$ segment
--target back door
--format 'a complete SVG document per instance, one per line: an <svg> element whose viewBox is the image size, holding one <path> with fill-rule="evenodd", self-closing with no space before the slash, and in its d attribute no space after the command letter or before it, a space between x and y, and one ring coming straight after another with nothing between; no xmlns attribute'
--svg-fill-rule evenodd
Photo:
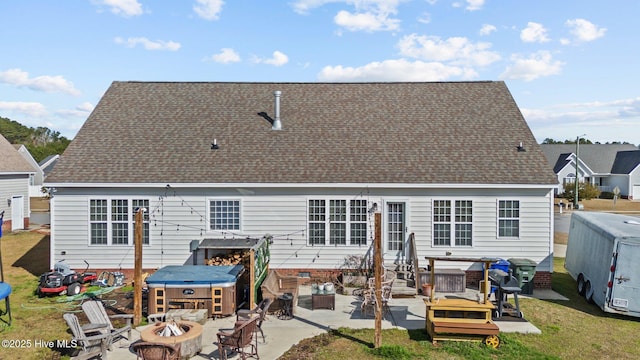
<svg viewBox="0 0 640 360"><path fill-rule="evenodd" d="M615 271L611 280L613 284L609 306L619 310L624 310L640 312L640 264L637 260L638 255L640 255L640 244L636 243L626 242L622 241L618 242L615 264Z"/></svg>

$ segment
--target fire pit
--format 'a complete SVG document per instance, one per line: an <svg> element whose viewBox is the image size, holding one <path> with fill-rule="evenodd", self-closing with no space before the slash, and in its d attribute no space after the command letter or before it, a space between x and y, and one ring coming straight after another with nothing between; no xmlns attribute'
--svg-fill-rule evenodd
<svg viewBox="0 0 640 360"><path fill-rule="evenodd" d="M202 333L203 329L201 325L197 322L181 320L182 321L172 321L157 323L148 327L141 332L140 337L142 341L169 344L180 344L180 359L184 360L189 359L199 353L202 349ZM176 335L176 330L181 335Z"/></svg>

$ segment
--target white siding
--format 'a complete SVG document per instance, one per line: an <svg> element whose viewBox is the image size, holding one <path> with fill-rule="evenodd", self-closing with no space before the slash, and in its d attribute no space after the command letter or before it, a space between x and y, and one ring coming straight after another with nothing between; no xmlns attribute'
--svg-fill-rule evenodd
<svg viewBox="0 0 640 360"><path fill-rule="evenodd" d="M609 178L609 184L612 190L617 186L620 190L620 196L628 196L630 193L630 182L629 175L623 174L625 175L612 174Z"/></svg>
<svg viewBox="0 0 640 360"><path fill-rule="evenodd" d="M309 199L367 199L370 205L376 201L379 210L385 211L384 201L402 201L406 203L407 236L415 234L420 266L426 266L425 256L442 256L449 251L454 256L482 257L486 256L508 258L513 257L528 258L542 263L540 269L550 268L552 225L551 190L518 190L396 189L356 191L349 189L304 190L300 189L243 189L239 190L209 189L145 190L102 190L103 196L92 196L80 190L59 189L52 202L52 263L64 257L74 267L82 267L85 259L95 268L132 268L134 259L133 246L101 246L89 245L89 229L88 208L89 198L148 198L150 202L150 245L143 248L143 267L154 268L172 264L191 264L190 241L206 238L259 237L269 234L273 236L271 268L303 268L316 269L339 268L346 255L365 254L371 244L372 233L367 240L367 246L307 246L307 208ZM432 199L469 200L473 201L473 247L432 247ZM240 199L240 231L207 231L208 211L207 199ZM499 199L520 201L520 237L504 239L497 236L497 203ZM369 232L374 230L373 215L368 226ZM383 245L386 242L383 223ZM386 261L393 260L387 256Z"/></svg>
<svg viewBox="0 0 640 360"><path fill-rule="evenodd" d="M27 218L30 216L29 193L29 174L4 175L0 175L0 212L5 210L4 221L11 220L11 207L9 205L7 200L12 198L12 196L23 196L24 202L24 217Z"/></svg>
<svg viewBox="0 0 640 360"><path fill-rule="evenodd" d="M638 185L639 187L640 185L640 166L638 166L630 173L629 180L628 194L632 196L634 200L639 200L638 195L639 194L634 194L634 185L637 190Z"/></svg>

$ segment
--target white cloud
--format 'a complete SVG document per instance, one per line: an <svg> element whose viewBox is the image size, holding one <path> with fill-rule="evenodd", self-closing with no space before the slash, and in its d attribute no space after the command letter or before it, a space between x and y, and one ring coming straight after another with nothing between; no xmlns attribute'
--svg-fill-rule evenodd
<svg viewBox="0 0 640 360"><path fill-rule="evenodd" d="M576 42L587 42L595 40L604 36L607 30L606 28L600 27L584 19L575 19L571 20L567 20L565 25L570 28L570 32L574 37Z"/></svg>
<svg viewBox="0 0 640 360"><path fill-rule="evenodd" d="M497 29L494 25L488 24L483 24L483 25L479 31L480 35L484 36L489 35L494 32L498 30Z"/></svg>
<svg viewBox="0 0 640 360"><path fill-rule="evenodd" d="M80 95L80 92L74 87L73 83L65 79L61 76L54 76L44 75L33 78L29 78L29 73L17 68L0 72L0 83L4 83L18 87L22 87L37 91L42 91L50 93L55 93L60 92L72 95Z"/></svg>
<svg viewBox="0 0 640 360"><path fill-rule="evenodd" d="M640 106L640 98L631 98L608 101L600 101L564 104L557 104L545 109L532 109L522 108L521 111L539 140L550 138L558 140L569 139L575 139L577 129L587 134L586 138L603 143L609 141L628 141L636 144L638 139L633 136L640 131Z"/></svg>
<svg viewBox="0 0 640 360"><path fill-rule="evenodd" d="M4 111L8 111L34 117L40 117L46 115L46 111L45 107L41 103L33 102L10 102L0 101L0 110Z"/></svg>
<svg viewBox="0 0 640 360"><path fill-rule="evenodd" d="M467 3L466 10L473 11L479 10L484 6L485 0L466 0Z"/></svg>
<svg viewBox="0 0 640 360"><path fill-rule="evenodd" d="M391 16L397 15L397 8L401 2L407 0L298 0L291 5L297 13L306 14L311 10L329 3L342 3L352 6L355 11L340 10L334 17L334 22L341 27L343 27L350 31L394 31L399 29L400 20Z"/></svg>
<svg viewBox="0 0 640 360"><path fill-rule="evenodd" d="M209 20L215 20L219 19L220 12L222 11L222 7L224 4L224 0L196 0L198 5L194 5L193 8L197 15L204 19Z"/></svg>
<svg viewBox="0 0 640 360"><path fill-rule="evenodd" d="M228 48L222 48L220 53L212 55L210 59L218 63L226 64L231 63L233 63L241 61L241 59L239 55L234 49Z"/></svg>
<svg viewBox="0 0 640 360"><path fill-rule="evenodd" d="M389 18L387 14L374 13L370 12L360 13L352 13L342 10L334 18L335 24L345 28L350 31L366 31L370 32L395 30L399 29L400 20Z"/></svg>
<svg viewBox="0 0 640 360"><path fill-rule="evenodd" d="M426 12L424 13L423 13L421 17L418 18L418 21L421 23L427 24L431 23L431 14Z"/></svg>
<svg viewBox="0 0 640 360"><path fill-rule="evenodd" d="M263 63L276 66L281 66L286 64L289 60L287 55L279 51L274 51L272 55L272 58L265 59L259 58L254 58L254 62L259 63Z"/></svg>
<svg viewBox="0 0 640 360"><path fill-rule="evenodd" d="M136 0L103 0L98 3L105 5L109 7L111 12L118 15L129 16L137 16L143 14L142 5Z"/></svg>
<svg viewBox="0 0 640 360"><path fill-rule="evenodd" d="M292 3L294 11L300 14L308 14L311 9L317 8L329 3L348 2L345 0L299 0Z"/></svg>
<svg viewBox="0 0 640 360"><path fill-rule="evenodd" d="M528 22L527 27L521 31L520 37L523 42L535 42L542 43L550 41L547 35L547 29L541 24L533 22Z"/></svg>
<svg viewBox="0 0 640 360"><path fill-rule="evenodd" d="M120 37L116 37L113 41L117 44L124 45L130 48L133 48L140 44L144 49L149 50L161 50L176 51L180 49L181 45L180 43L172 41L164 41L160 40L152 41L144 37L140 37L124 39Z"/></svg>
<svg viewBox="0 0 640 360"><path fill-rule="evenodd" d="M543 77L560 74L564 63L559 61L554 61L551 54L547 51L539 51L526 58L519 55L512 55L511 59L512 63L499 77L503 79L515 79L527 81L531 81L541 77Z"/></svg>
<svg viewBox="0 0 640 360"><path fill-rule="evenodd" d="M373 62L360 67L327 66L322 69L318 76L320 81L336 81L340 82L359 81L443 81L455 77L466 79L471 79L477 77L477 73L471 69L446 65L436 62L410 61L403 59L397 60L387 60L380 62Z"/></svg>
<svg viewBox="0 0 640 360"><path fill-rule="evenodd" d="M71 117L75 117L84 118L88 117L93 110L94 109L94 105L88 102L85 102L78 105L73 109L69 110L58 110L55 112L56 114L66 118Z"/></svg>
<svg viewBox="0 0 640 360"><path fill-rule="evenodd" d="M467 38L459 37L454 37L443 40L440 37L411 34L401 38L397 45L402 55L422 60L443 61L471 66L486 66L500 59L500 54L488 50L492 44L484 42L472 43Z"/></svg>

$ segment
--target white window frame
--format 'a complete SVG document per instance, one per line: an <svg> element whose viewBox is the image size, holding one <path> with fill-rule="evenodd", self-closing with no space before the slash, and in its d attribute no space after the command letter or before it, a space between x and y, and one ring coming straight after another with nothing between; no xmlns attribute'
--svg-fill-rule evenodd
<svg viewBox="0 0 640 360"><path fill-rule="evenodd" d="M208 233L219 232L242 232L242 227L243 223L242 218L242 213L243 205L241 199L237 198L232 198L223 197L219 198L206 198L206 215L207 223L206 228ZM220 228L217 229L212 227L213 214L211 210L212 202L228 202L237 203L237 221L238 219L237 229L228 227ZM231 212L231 214L235 214L235 212ZM226 224L229 225L228 221ZM228 204L226 208L228 209ZM227 215L229 214L227 211Z"/></svg>
<svg viewBox="0 0 640 360"><path fill-rule="evenodd" d="M142 197L122 197L116 196L114 197L94 197L89 199L87 207L88 211L89 232L88 241L88 246L112 246L119 247L134 246L135 216L135 210L132 203L141 201L150 204L150 199ZM92 224L106 224L105 233L106 243L93 243L93 235ZM113 243L114 229L114 224L125 224L124 230L126 231L127 237L126 243ZM106 202L106 211L103 215L103 219L92 219L92 201ZM143 216L143 232L146 226L148 235L146 239L143 236L143 245L147 246L151 244L151 237L149 213L148 207ZM114 211L114 202L126 201L126 208L119 218L113 218L117 215Z"/></svg>
<svg viewBox="0 0 640 360"><path fill-rule="evenodd" d="M520 239L521 227L521 218L520 214L521 210L521 201L517 199L497 199L496 204L496 232L497 238L516 239ZM511 221L517 221L518 226L517 227L518 234L516 236L512 235L501 235L501 228L500 223L502 220ZM501 202L510 202L512 203L517 202L517 216L501 216L501 208L500 206ZM513 207L505 210L514 211Z"/></svg>
<svg viewBox="0 0 640 360"><path fill-rule="evenodd" d="M307 218L306 216L307 232L307 246L323 246L344 247L367 246L369 233L368 225L370 218L367 208L368 204L367 200L338 197L310 197L306 199ZM364 230L364 236L360 235L359 237L353 236L356 232L360 233ZM364 213L362 210L362 205L361 201L364 201L365 206ZM359 224L359 230L353 225ZM318 227L318 234L313 228ZM339 233L341 237L332 236ZM312 211L312 207L320 212ZM362 224L366 224L363 229ZM361 219L363 215L365 220ZM336 242L339 239L343 241Z"/></svg>
<svg viewBox="0 0 640 360"><path fill-rule="evenodd" d="M475 225L474 221L475 217L474 210L474 202L472 199L464 198L437 198L431 200L431 223L432 247L443 247L448 248L452 247L465 248L471 248L475 245L473 240L474 236ZM448 244L436 244L436 224L447 225L446 234L448 234ZM448 204L449 214L445 213L437 215L444 218L440 221L436 221L436 217L435 210L436 202L447 202ZM459 241L463 239L458 236L458 231L461 228L457 225L470 226L470 237L464 239L470 241L470 244L460 244ZM471 214L461 214L457 202L469 202L470 204ZM466 219L460 219L463 215ZM471 217L470 221L465 217Z"/></svg>

